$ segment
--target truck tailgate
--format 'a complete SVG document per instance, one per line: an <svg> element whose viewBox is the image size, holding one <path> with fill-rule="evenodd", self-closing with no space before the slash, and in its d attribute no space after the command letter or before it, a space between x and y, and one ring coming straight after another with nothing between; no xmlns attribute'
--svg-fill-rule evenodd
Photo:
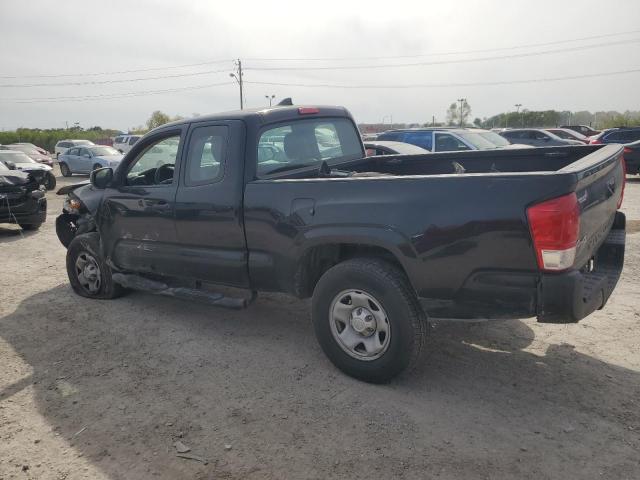
<svg viewBox="0 0 640 480"><path fill-rule="evenodd" d="M625 179L624 162L622 157L623 147L619 145L609 145L558 171L560 172L574 174L577 180L575 192L579 209L579 231L576 246L575 260L570 271L555 273L544 272L540 284L538 318L542 322L565 323L578 321L597 309L602 308L615 287L622 270L624 255L625 233L625 216L618 210L623 196Z"/></svg>

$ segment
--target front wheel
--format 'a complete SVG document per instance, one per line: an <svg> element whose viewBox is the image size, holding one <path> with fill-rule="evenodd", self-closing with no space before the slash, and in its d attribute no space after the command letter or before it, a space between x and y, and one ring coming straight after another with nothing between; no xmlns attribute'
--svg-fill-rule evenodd
<svg viewBox="0 0 640 480"><path fill-rule="evenodd" d="M72 240L68 247L66 259L66 264L69 280L74 291L84 297L98 299L111 299L121 296L125 291L123 287L113 282L111 269L103 259L100 250L100 238L98 233L92 232L79 235Z"/></svg>
<svg viewBox="0 0 640 480"><path fill-rule="evenodd" d="M41 227L42 223L38 223L26 224L21 223L19 224L22 229L26 231L33 231L37 230Z"/></svg>
<svg viewBox="0 0 640 480"><path fill-rule="evenodd" d="M56 179L53 173L49 172L47 178L47 180L45 184L45 188L48 190L53 190L56 186Z"/></svg>
<svg viewBox="0 0 640 480"><path fill-rule="evenodd" d="M341 263L328 270L320 279L314 291L312 303L312 314L315 333L324 352L337 367L349 375L368 382L385 383L418 361L425 341L427 328L426 318L404 273L395 265L379 259L356 258Z"/></svg>
<svg viewBox="0 0 640 480"><path fill-rule="evenodd" d="M66 163L60 163L59 166L60 166L61 174L65 177L71 177L72 175L72 173L70 169L67 165Z"/></svg>

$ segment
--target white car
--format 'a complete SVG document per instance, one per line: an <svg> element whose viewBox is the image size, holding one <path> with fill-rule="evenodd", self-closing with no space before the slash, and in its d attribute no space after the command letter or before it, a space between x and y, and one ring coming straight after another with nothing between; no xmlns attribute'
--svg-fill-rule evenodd
<svg viewBox="0 0 640 480"><path fill-rule="evenodd" d="M88 140L62 140L57 142L54 148L54 153L57 159L60 155L66 153L69 149L75 146L88 146L95 145L94 143Z"/></svg>
<svg viewBox="0 0 640 480"><path fill-rule="evenodd" d="M115 138L113 143L113 147L121 153L124 154L130 151L133 146L142 136L140 135L122 135Z"/></svg>

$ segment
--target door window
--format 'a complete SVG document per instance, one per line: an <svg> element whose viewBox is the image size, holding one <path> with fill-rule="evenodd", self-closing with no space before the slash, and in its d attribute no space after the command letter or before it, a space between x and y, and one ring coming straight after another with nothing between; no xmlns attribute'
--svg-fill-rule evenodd
<svg viewBox="0 0 640 480"><path fill-rule="evenodd" d="M428 131L429 132L408 132L404 134L404 138L402 140L404 142L419 146L428 150L432 150L432 132Z"/></svg>
<svg viewBox="0 0 640 480"><path fill-rule="evenodd" d="M436 139L436 151L461 151L470 149L466 144L459 139L450 134L444 133L435 133Z"/></svg>
<svg viewBox="0 0 640 480"><path fill-rule="evenodd" d="M148 145L136 158L131 165L127 174L126 181L128 185L167 185L173 182L175 171L175 167L180 139L180 135L174 135L162 139Z"/></svg>
<svg viewBox="0 0 640 480"><path fill-rule="evenodd" d="M70 156L77 155L78 155L78 148L71 148L67 151L67 155L72 155Z"/></svg>
<svg viewBox="0 0 640 480"><path fill-rule="evenodd" d="M188 186L202 185L212 183L221 178L223 173L223 167L226 154L226 149L227 127L223 126L206 126L195 128L191 134L188 152L186 167L185 184Z"/></svg>
<svg viewBox="0 0 640 480"><path fill-rule="evenodd" d="M550 137L543 132L537 131L533 131L532 134L533 138L537 140L550 140Z"/></svg>

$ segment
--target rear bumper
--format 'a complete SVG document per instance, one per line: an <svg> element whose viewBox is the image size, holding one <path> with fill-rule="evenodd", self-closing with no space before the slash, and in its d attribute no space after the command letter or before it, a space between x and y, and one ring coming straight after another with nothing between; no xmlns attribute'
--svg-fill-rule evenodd
<svg viewBox="0 0 640 480"><path fill-rule="evenodd" d="M480 271L471 275L453 299L438 299L420 298L420 302L428 317L440 319L509 319L537 317L540 323L575 323L598 309L603 308L614 289L622 272L625 247L625 215L617 211L612 229L589 263L579 270L557 273L541 273L514 271Z"/></svg>
<svg viewBox="0 0 640 480"><path fill-rule="evenodd" d="M598 309L603 308L618 282L623 267L625 246L625 217L623 213L617 212L613 227L606 239L594 256L591 264L581 270L558 274L542 274L538 289L538 321L548 323L575 323Z"/></svg>

